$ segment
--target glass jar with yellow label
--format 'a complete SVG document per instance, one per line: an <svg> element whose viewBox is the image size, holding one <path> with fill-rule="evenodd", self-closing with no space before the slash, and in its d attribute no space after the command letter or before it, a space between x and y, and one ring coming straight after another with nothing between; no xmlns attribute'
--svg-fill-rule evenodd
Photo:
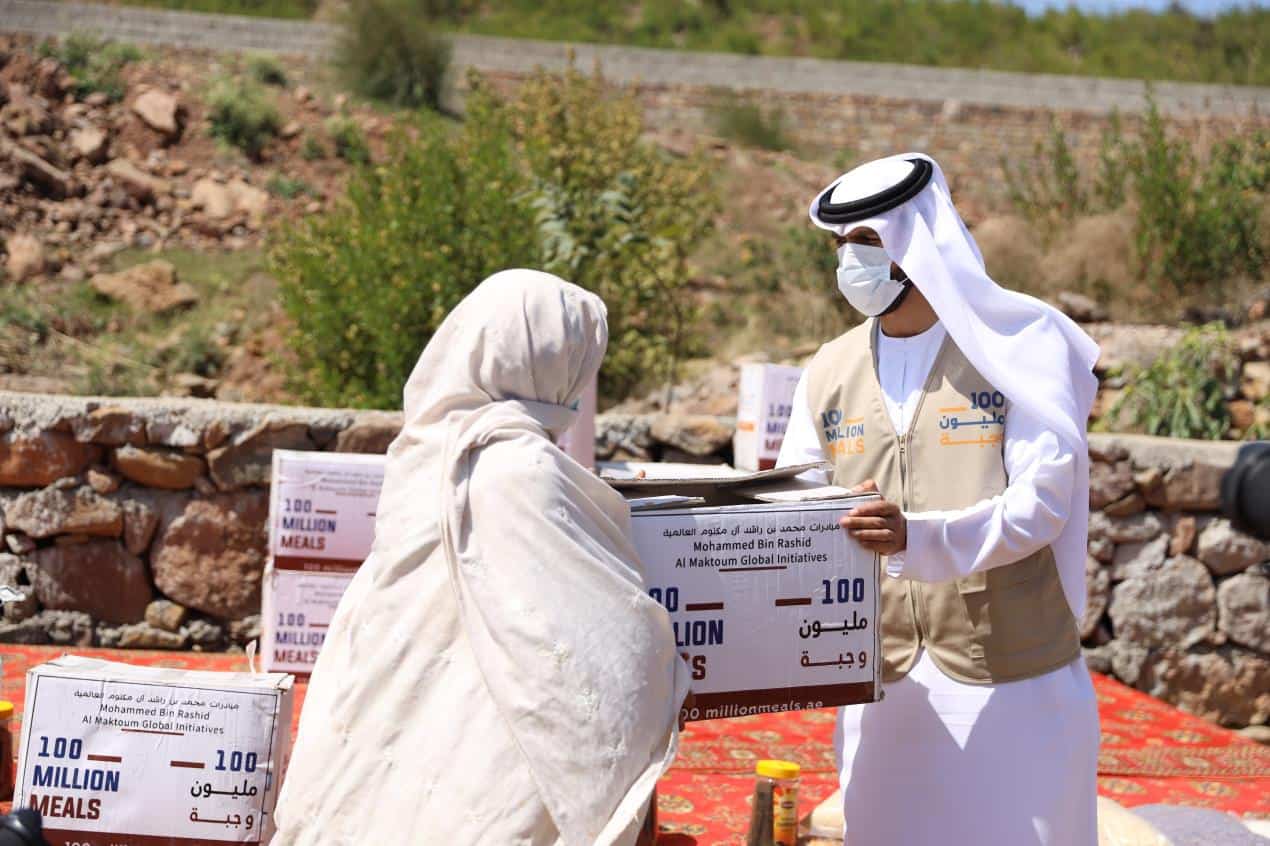
<svg viewBox="0 0 1270 846"><path fill-rule="evenodd" d="M0 801L8 801L12 799L14 791L13 771L14 763L14 746L11 725L14 714L14 706L12 702L0 700Z"/></svg>
<svg viewBox="0 0 1270 846"><path fill-rule="evenodd" d="M792 762L776 760L761 760L756 764L755 818L760 828L757 841L752 827L750 842L764 846L796 846L798 826L798 793L800 766Z"/></svg>

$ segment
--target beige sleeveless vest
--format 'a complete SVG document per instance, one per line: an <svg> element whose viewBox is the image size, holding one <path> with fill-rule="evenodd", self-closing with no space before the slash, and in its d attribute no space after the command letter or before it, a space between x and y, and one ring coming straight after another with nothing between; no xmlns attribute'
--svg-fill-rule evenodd
<svg viewBox="0 0 1270 846"><path fill-rule="evenodd" d="M980 376L948 336L938 352L908 432L896 435L876 375L875 320L870 320L821 348L807 370L808 402L826 458L832 462L834 483L847 487L874 478L884 496L908 512L961 509L1002 493L1008 483L1004 463L1004 420L1010 409L1007 400ZM885 681L894 681L910 671L922 646L946 675L963 682L983 685L1034 677L1069 663L1080 653L1077 625L1063 593L1051 548L1047 547L1018 562L939 584L880 576Z"/></svg>

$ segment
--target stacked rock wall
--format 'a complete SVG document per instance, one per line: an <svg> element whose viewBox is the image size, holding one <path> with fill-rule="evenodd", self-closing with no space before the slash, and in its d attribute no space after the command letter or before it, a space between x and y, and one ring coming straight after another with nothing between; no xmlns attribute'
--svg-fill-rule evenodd
<svg viewBox="0 0 1270 846"><path fill-rule="evenodd" d="M28 594L25 600L5 604L0 642L204 649L236 648L258 635L261 579L266 557L268 488L273 448L383 453L402 423L398 414L176 400L98 399L0 393L0 511L5 546L0 552L0 583ZM1238 445L1142 437L1092 435L1091 508L1088 578L1089 610L1080 624L1090 666L1220 723L1241 726L1270 723L1270 547L1236 531L1218 515L1220 477L1234 461ZM734 419L710 415L607 414L597 420L597 453L603 458L704 461L729 458Z"/></svg>

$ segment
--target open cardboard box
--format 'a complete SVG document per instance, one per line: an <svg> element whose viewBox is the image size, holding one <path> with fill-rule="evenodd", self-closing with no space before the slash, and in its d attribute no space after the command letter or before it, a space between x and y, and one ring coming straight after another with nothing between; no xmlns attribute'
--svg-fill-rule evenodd
<svg viewBox="0 0 1270 846"><path fill-rule="evenodd" d="M600 465L601 476L631 501L633 538L644 567L648 592L668 610L677 647L692 671L694 698L683 715L691 721L877 701L881 697L878 559L840 530L838 519L862 502L876 499L876 494L854 495L844 489L801 481L796 476L823 465L813 464L749 473L721 465L687 465L617 462Z"/></svg>

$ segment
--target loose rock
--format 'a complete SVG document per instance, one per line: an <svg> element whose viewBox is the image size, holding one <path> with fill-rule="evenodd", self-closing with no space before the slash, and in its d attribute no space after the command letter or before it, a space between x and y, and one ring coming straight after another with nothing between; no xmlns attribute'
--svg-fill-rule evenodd
<svg viewBox="0 0 1270 846"><path fill-rule="evenodd" d="M400 414L386 414L360 417L357 421L340 432L336 438L335 451L340 452L385 454L390 443L399 433L403 422Z"/></svg>
<svg viewBox="0 0 1270 846"><path fill-rule="evenodd" d="M103 163L108 158L109 136L104 130L91 126L73 130L70 135L69 142L76 155L94 165Z"/></svg>
<svg viewBox="0 0 1270 846"><path fill-rule="evenodd" d="M723 425L717 417L706 415L659 414L652 417L651 434L655 440L681 450L693 456L704 457L713 455L732 440L736 428Z"/></svg>
<svg viewBox="0 0 1270 846"><path fill-rule="evenodd" d="M117 407L102 407L71 419L71 427L76 440L111 446L119 446L125 444L144 444L146 437L144 419L123 408Z"/></svg>
<svg viewBox="0 0 1270 846"><path fill-rule="evenodd" d="M1080 622L1080 635L1082 640L1090 638L1095 632L1109 603L1110 597L1111 575L1094 557L1088 555L1086 563L1086 576L1087 606Z"/></svg>
<svg viewBox="0 0 1270 846"><path fill-rule="evenodd" d="M126 159L118 158L110 161L105 167L106 172L115 179L127 194L142 204L154 202L157 197L170 195L171 191L170 184L165 180L149 175Z"/></svg>
<svg viewBox="0 0 1270 846"><path fill-rule="evenodd" d="M46 538L64 534L76 534L118 538L123 533L123 511L116 503L98 494L88 487L65 489L50 487L42 490L26 493L16 498L5 507L5 521L8 526L18 529L33 538Z"/></svg>
<svg viewBox="0 0 1270 846"><path fill-rule="evenodd" d="M231 491L250 486L263 486L269 484L272 465L272 454L275 449L311 450L314 446L308 435L308 426L303 423L270 418L254 428L235 437L229 446L219 448L208 453L208 463L212 479L221 490Z"/></svg>
<svg viewBox="0 0 1270 846"><path fill-rule="evenodd" d="M49 609L83 611L95 618L111 623L127 623L141 620L152 597L152 591L144 563L115 540L96 540L80 544L42 548L35 552L27 571L41 604Z"/></svg>
<svg viewBox="0 0 1270 846"><path fill-rule="evenodd" d="M159 314L195 304L199 299L198 293L190 285L177 281L175 267L168 261L156 260L115 273L96 274L90 281L91 286L102 295L123 302L135 310Z"/></svg>
<svg viewBox="0 0 1270 846"><path fill-rule="evenodd" d="M1270 654L1270 578L1260 573L1247 572L1236 575L1222 582L1218 587L1217 596L1219 629L1226 634L1231 641Z"/></svg>
<svg viewBox="0 0 1270 846"><path fill-rule="evenodd" d="M145 614L145 622L154 628L170 632L178 632L188 616L188 610L182 606L169 600L160 599L152 602L148 605Z"/></svg>
<svg viewBox="0 0 1270 846"><path fill-rule="evenodd" d="M1186 647L1205 641L1216 629L1216 593L1210 575L1201 563L1189 557L1183 556L1167 560L1158 570L1126 579L1113 589L1109 612L1116 637L1147 647Z"/></svg>
<svg viewBox="0 0 1270 846"><path fill-rule="evenodd" d="M113 458L115 466L122 475L134 482L149 487L170 490L181 490L193 487L195 482L207 470L203 458L184 454L175 450L167 449L124 446L116 449Z"/></svg>
<svg viewBox="0 0 1270 846"><path fill-rule="evenodd" d="M192 189L190 200L192 206L202 210L209 220L219 221L230 217L234 210L234 200L228 189L223 184L207 178L196 181Z"/></svg>
<svg viewBox="0 0 1270 846"><path fill-rule="evenodd" d="M1148 577L1163 566L1167 556L1169 537L1164 534L1150 541L1122 543L1116 547L1111 568L1111 578L1118 582L1133 577Z"/></svg>
<svg viewBox="0 0 1270 846"><path fill-rule="evenodd" d="M174 140L179 137L181 131L180 120L180 103L174 96L162 91L151 89L141 94L133 103L132 110L147 126L163 135L167 140Z"/></svg>
<svg viewBox="0 0 1270 846"><path fill-rule="evenodd" d="M5 245L7 256L5 266L5 273L8 279L14 282L24 282L42 274L45 269L45 256L43 247L39 240L30 234L18 233L9 236L6 240Z"/></svg>
<svg viewBox="0 0 1270 846"><path fill-rule="evenodd" d="M2 620L7 623L17 623L28 619L38 612L39 606L35 591L25 580L25 562L16 556L8 554L0 554L0 586L9 588L25 595L23 599L3 603Z"/></svg>
<svg viewBox="0 0 1270 846"><path fill-rule="evenodd" d="M1197 555L1216 575L1226 575L1240 572L1265 560L1270 560L1270 546L1237 530L1225 519L1215 519L1199 534Z"/></svg>
<svg viewBox="0 0 1270 846"><path fill-rule="evenodd" d="M1244 364L1242 369L1240 390L1244 397L1253 402L1260 402L1270 395L1270 361L1249 361Z"/></svg>
<svg viewBox="0 0 1270 846"><path fill-rule="evenodd" d="M151 554L155 585L167 596L183 605L222 619L236 619L258 610L262 577L266 556L268 497L264 492L252 491L191 500L179 515L162 529ZM216 568L207 566L208 561L216 561Z"/></svg>
<svg viewBox="0 0 1270 846"><path fill-rule="evenodd" d="M1101 463L1093 463L1090 468L1090 509L1101 510L1106 506L1123 498L1134 491L1135 485L1131 463L1127 461L1120 461L1113 465Z"/></svg>
<svg viewBox="0 0 1270 846"><path fill-rule="evenodd" d="M1264 723L1270 720L1270 661L1247 650L1233 646L1186 651L1166 649L1154 654L1146 664L1136 686L1152 695L1177 705L1190 712L1220 724L1236 726Z"/></svg>

